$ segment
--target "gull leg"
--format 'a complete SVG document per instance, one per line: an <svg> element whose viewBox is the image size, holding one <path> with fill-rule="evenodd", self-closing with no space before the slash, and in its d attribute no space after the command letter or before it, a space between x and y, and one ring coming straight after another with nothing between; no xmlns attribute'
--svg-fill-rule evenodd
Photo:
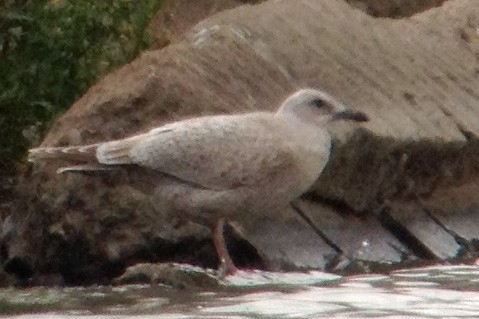
<svg viewBox="0 0 479 319"><path fill-rule="evenodd" d="M221 217L217 222L213 234L213 238L214 244L220 263L219 269L220 277L225 277L223 276L234 274L237 270L237 269L232 260L227 249L223 233L224 229L225 220Z"/></svg>

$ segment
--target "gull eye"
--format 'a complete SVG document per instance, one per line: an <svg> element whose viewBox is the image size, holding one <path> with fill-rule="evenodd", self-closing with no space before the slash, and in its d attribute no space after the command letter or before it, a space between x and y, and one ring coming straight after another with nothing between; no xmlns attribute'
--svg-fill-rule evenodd
<svg viewBox="0 0 479 319"><path fill-rule="evenodd" d="M313 99L311 102L311 104L319 108L321 108L327 103L324 100L320 99Z"/></svg>

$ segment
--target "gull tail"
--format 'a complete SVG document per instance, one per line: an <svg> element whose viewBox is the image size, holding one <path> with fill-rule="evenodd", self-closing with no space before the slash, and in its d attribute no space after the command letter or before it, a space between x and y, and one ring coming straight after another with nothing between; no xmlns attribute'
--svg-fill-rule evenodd
<svg viewBox="0 0 479 319"><path fill-rule="evenodd" d="M96 149L101 144L92 144L90 145L77 146L65 147L42 147L30 149L28 156L28 161L32 162L36 162L44 160L54 159L71 161L82 162L97 162L96 157Z"/></svg>
<svg viewBox="0 0 479 319"><path fill-rule="evenodd" d="M59 168L56 173L83 173L97 171L109 171L119 169L114 165L119 165L134 164L130 155L131 149L145 138L146 134L143 134L120 140L87 145L66 147L42 147L29 150L28 160L35 163L36 162L54 159L55 160L61 160L76 163L83 163L79 165L71 165Z"/></svg>
<svg viewBox="0 0 479 319"><path fill-rule="evenodd" d="M84 163L90 163L87 165L75 165L59 168L56 172L60 174L73 172L78 173L83 173L95 171L100 171L111 170L112 168L107 167L99 163L96 156L96 150L100 144L92 144L90 145L63 147L42 147L29 150L28 161L36 163L37 162L51 160L60 160L69 162Z"/></svg>

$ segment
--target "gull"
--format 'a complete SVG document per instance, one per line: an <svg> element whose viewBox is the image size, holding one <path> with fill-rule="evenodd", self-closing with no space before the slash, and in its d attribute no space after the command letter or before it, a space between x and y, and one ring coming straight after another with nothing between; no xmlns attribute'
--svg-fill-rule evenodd
<svg viewBox="0 0 479 319"><path fill-rule="evenodd" d="M128 168L132 169L139 168L162 174L155 183L155 195L167 200L193 220L209 227L212 231L214 244L220 263L220 272L225 275L233 273L237 270L228 252L223 234L225 221L241 218L245 219L254 214L262 214L274 218L275 211L288 206L292 201L308 191L318 178L330 158L331 138L328 132L328 123L340 120L363 122L369 119L364 113L350 110L332 96L318 89L306 88L297 91L285 99L275 112L256 112L237 114L204 116L173 122L127 138L87 145L58 147L42 147L29 149L29 161L36 162L43 160L65 160L73 164L57 169L58 173L84 172Z"/></svg>

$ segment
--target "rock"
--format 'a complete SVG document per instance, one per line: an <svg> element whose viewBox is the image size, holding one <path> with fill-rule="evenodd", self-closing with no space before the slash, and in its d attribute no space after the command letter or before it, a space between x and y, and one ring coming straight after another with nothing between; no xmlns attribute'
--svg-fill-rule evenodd
<svg viewBox="0 0 479 319"><path fill-rule="evenodd" d="M177 288L192 290L198 288L208 288L210 289L219 287L220 283L216 274L212 271L189 265L170 263L158 264L144 263L128 267L122 275L113 280L113 284L117 285L134 284L142 284L146 283L151 284L161 284Z"/></svg>
<svg viewBox="0 0 479 319"><path fill-rule="evenodd" d="M238 227L241 228L240 235L254 246L266 264L266 268L273 270L301 270L314 269L327 270L337 257L338 253L328 242L324 241L308 223L297 214L293 207L277 214L276 218L262 218L252 221L242 221Z"/></svg>
<svg viewBox="0 0 479 319"><path fill-rule="evenodd" d="M460 256L463 252L463 248L448 231L439 224L418 205L410 203L400 203L393 206L389 212L391 218L389 224L400 238L419 256L424 259L435 260L451 260Z"/></svg>
<svg viewBox="0 0 479 319"><path fill-rule="evenodd" d="M435 192L433 196L424 200L420 203L423 210L425 211L452 236L465 247L473 248L471 250L477 250L479 237L479 205L477 195L479 192L479 185L473 182Z"/></svg>
<svg viewBox="0 0 479 319"><path fill-rule="evenodd" d="M155 41L155 47L160 48L165 46L173 42L178 42L189 29L202 20L221 11L234 8L241 5L263 2L260 0L197 0L193 2L186 0L165 0L161 9L150 22L149 26L149 30Z"/></svg>
<svg viewBox="0 0 479 319"><path fill-rule="evenodd" d="M105 77L95 85L55 122L41 145L75 145L122 137L189 115L236 112L274 108L282 98L299 86L321 87L348 105L366 112L371 118L365 129L359 130L347 125L335 125L333 156L312 192L315 201L332 206L341 216L334 218L337 222L348 221L353 232L342 241L333 225L328 226L331 246L316 230L312 233L310 224L294 219L294 226L275 229L270 222L268 232L261 232L262 219L236 222L244 227L245 238L249 233L257 249L271 268L314 266L321 269L328 263L323 259L306 260L299 250L285 250L286 241L268 239L268 234L287 234L291 246L323 249L334 254L338 248L352 258L358 258L350 239L369 223L389 238L391 234L406 247L408 240L398 235L405 226L426 249L413 251L416 258L453 258L460 249L457 239L449 234L448 225L428 217L420 235L412 230L416 211L397 209L396 205L413 202L414 208L422 201L466 184L477 185L479 154L477 36L479 5L475 0L448 1L441 7L402 20L376 19L342 1L269 1L253 6L243 6L220 13L201 22L179 40L162 49L147 52L128 65ZM34 167L21 178L19 189L22 200L11 215L16 234L8 243L8 261L15 261L34 272L60 272L68 283L108 280L121 273L127 264L162 260L193 261L204 266L215 266L208 232L201 225L193 225L163 203L152 200L150 195L154 175L132 175L127 172L95 176L55 175L56 164ZM377 245L388 251L386 260L398 260L387 245ZM320 221L319 212L311 211L308 219ZM361 224L348 215L359 216L367 224ZM447 246L442 247L435 241L446 239ZM367 258L377 260L381 254L375 253ZM276 216L274 212L265 212L265 216ZM452 200L461 202L461 194ZM297 229L293 237L289 229ZM22 277L19 270L10 270Z"/></svg>
<svg viewBox="0 0 479 319"><path fill-rule="evenodd" d="M343 256L354 264L360 263L366 265L364 271L368 268L371 263L380 264L385 268L391 265L397 265L414 258L414 254L373 216L354 216L354 214L349 214L345 208L341 209L335 209L329 206L309 200L303 200L298 202L298 207L304 215L322 235L329 244L337 248Z"/></svg>

